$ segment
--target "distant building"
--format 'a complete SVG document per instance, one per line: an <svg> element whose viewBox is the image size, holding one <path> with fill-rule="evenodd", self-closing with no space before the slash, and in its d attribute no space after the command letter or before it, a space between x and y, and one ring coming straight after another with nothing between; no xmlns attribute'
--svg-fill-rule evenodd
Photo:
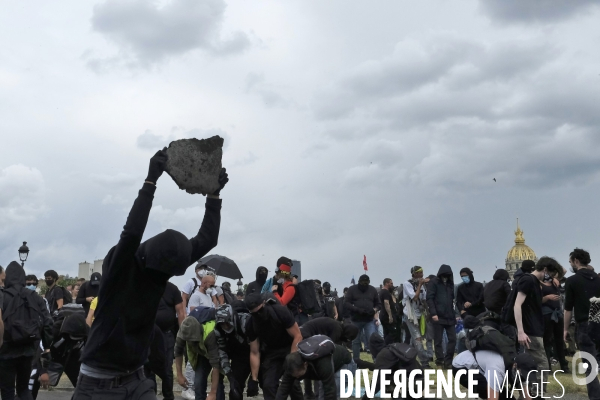
<svg viewBox="0 0 600 400"><path fill-rule="evenodd" d="M520 229L518 219L517 220L517 229L515 232L515 244L509 251L505 263L505 269L508 271L511 281L515 272L520 268L523 261L526 260L538 261L536 254L529 246L525 245L525 240L523 236L523 231Z"/></svg>
<svg viewBox="0 0 600 400"><path fill-rule="evenodd" d="M86 261L79 263L78 278L84 278L89 281L92 273L97 272L102 272L103 259L98 259L93 262L93 264Z"/></svg>

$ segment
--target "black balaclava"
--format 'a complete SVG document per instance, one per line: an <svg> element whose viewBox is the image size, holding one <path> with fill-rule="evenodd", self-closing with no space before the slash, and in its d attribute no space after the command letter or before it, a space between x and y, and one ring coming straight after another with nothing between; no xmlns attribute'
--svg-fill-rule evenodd
<svg viewBox="0 0 600 400"><path fill-rule="evenodd" d="M191 260L192 254L192 244L183 234L175 230L167 229L167 230L147 240L140 245L136 253L136 258L148 269L157 271L169 277L183 275L188 267L196 260Z"/></svg>
<svg viewBox="0 0 600 400"><path fill-rule="evenodd" d="M365 292L366 292L368 288L370 283L370 279L368 275L364 274L359 277L358 285L357 285L359 290L364 293Z"/></svg>
<svg viewBox="0 0 600 400"><path fill-rule="evenodd" d="M331 284L328 282L324 282L322 286L324 295L325 294L328 295L330 294L331 287Z"/></svg>
<svg viewBox="0 0 600 400"><path fill-rule="evenodd" d="M256 282L262 286L263 285L264 285L267 279L268 273L268 269L263 266L259 266L256 271Z"/></svg>
<svg viewBox="0 0 600 400"><path fill-rule="evenodd" d="M16 289L21 289L19 288L25 287L26 281L25 277L26 275L24 270L22 266L16 261L12 261L5 270L6 276L4 284L6 289L13 287Z"/></svg>
<svg viewBox="0 0 600 400"><path fill-rule="evenodd" d="M353 324L343 324L342 331L343 329L343 341L351 341L355 339L358 336L359 330L357 326Z"/></svg>

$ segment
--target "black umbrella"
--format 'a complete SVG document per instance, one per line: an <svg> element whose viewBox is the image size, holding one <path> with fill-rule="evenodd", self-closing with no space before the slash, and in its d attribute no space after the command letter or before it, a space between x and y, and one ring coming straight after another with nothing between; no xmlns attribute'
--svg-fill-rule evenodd
<svg viewBox="0 0 600 400"><path fill-rule="evenodd" d="M239 279L244 278L239 269L239 268L234 261L224 256L214 254L212 255L208 255L198 261L199 265L206 265L210 267L214 270L215 274L219 276L231 279Z"/></svg>

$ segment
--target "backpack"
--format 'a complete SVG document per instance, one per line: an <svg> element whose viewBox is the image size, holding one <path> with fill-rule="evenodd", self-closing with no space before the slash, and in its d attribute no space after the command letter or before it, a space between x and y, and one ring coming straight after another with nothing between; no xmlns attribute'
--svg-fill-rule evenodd
<svg viewBox="0 0 600 400"><path fill-rule="evenodd" d="M333 353L335 349L335 345L329 337L325 335L315 335L310 337L299 342L297 346L298 347L298 351L303 358L310 361L319 359Z"/></svg>
<svg viewBox="0 0 600 400"><path fill-rule="evenodd" d="M12 298L5 309L3 311L2 318L4 325L5 341L17 345L21 345L32 344L37 341L41 340L43 324L42 313L37 303L37 293L26 288L20 288L20 290L13 288L5 289L3 294L9 294Z"/></svg>
<svg viewBox="0 0 600 400"><path fill-rule="evenodd" d="M387 346L387 347L391 353L399 359L402 363L407 363L413 360L417 357L417 351L411 346L404 343L393 343Z"/></svg>
<svg viewBox="0 0 600 400"><path fill-rule="evenodd" d="M54 293L54 291L60 289L62 292L63 306L73 303L73 300L72 295L65 287L59 286L58 285L52 289L50 293Z"/></svg>
<svg viewBox="0 0 600 400"><path fill-rule="evenodd" d="M533 278L530 274L525 274L516 280L513 283L511 292L507 298L506 303L502 309L502 313L501 318L503 322L516 327L516 322L514 312L514 307L517 295L518 294L517 285L520 280L528 277Z"/></svg>
<svg viewBox="0 0 600 400"><path fill-rule="evenodd" d="M321 309L314 282L313 280L305 280L295 285L296 290L295 299L299 303L300 307L305 313L310 315L315 314L321 312Z"/></svg>
<svg viewBox="0 0 600 400"><path fill-rule="evenodd" d="M192 290L189 294L189 296L188 298L185 306L187 307L190 299L192 295L195 291L199 285L196 278L190 278L193 280L194 284L194 286Z"/></svg>
<svg viewBox="0 0 600 400"><path fill-rule="evenodd" d="M77 315L83 318L85 322L86 314L84 309L81 304L70 304L65 304L61 309L57 310L56 314L53 319L54 320L53 329L53 337L57 338L59 334L65 320L73 315Z"/></svg>
<svg viewBox="0 0 600 400"><path fill-rule="evenodd" d="M191 312L190 312L189 316L192 316L198 320L201 325L209 321L215 320L216 312L216 308L202 306L198 306Z"/></svg>
<svg viewBox="0 0 600 400"><path fill-rule="evenodd" d="M505 367L507 370L511 370L514 360L517 355L514 341L497 330L489 326L485 325L483 326L479 326L471 330L467 335L466 346L474 355L477 350L485 350L492 351L501 355L504 361Z"/></svg>

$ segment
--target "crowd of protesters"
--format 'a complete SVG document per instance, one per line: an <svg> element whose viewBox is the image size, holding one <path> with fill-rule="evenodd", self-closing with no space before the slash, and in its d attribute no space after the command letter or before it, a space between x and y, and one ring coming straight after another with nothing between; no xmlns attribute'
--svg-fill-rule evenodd
<svg viewBox="0 0 600 400"><path fill-rule="evenodd" d="M198 234L191 239L172 229L141 242L157 182L165 167L167 154L161 150L151 159L148 176L133 206L119 240L105 257L102 272L67 287L59 285L59 274L52 269L44 273L46 290L43 297L38 294L38 279L14 261L0 271L0 394L3 400L35 398L40 387L56 385L63 372L75 387L74 399L134 398L143 400L156 398L158 375L163 398L174 399L174 380L183 388L182 398L201 400L224 400L227 380L230 400L257 396L261 388L265 400L336 399L340 394L340 370L366 369L414 370L418 369L481 370L475 389L482 398L510 398L510 392L488 376L493 371L501 383L506 375L528 377L523 384L542 381L529 371L549 370L555 362L568 374L566 355L577 348L595 356L600 336L600 310L590 309L590 298L600 297L600 279L592 268L589 253L577 248L568 256L573 275L565 279L566 270L553 258L543 257L536 262L525 260L510 282L508 271L497 270L488 284L478 282L470 268L462 268L457 276L450 265L442 264L435 274L418 265L410 268L410 276L397 277L402 283L396 287L391 276L375 287L367 274L339 294L331 284L316 279L301 281L293 273L293 260L280 256L272 273L264 265L257 268L255 281L248 284L245 291L232 292L230 283L221 283L212 268L198 261L218 244L221 201L218 194L229 180L224 169L220 173L218 190L207 196L205 215ZM180 289L168 280L182 274L195 263L195 274ZM600 399L600 384L597 378L587 384L589 398ZM302 351L317 342L323 353Z"/></svg>

